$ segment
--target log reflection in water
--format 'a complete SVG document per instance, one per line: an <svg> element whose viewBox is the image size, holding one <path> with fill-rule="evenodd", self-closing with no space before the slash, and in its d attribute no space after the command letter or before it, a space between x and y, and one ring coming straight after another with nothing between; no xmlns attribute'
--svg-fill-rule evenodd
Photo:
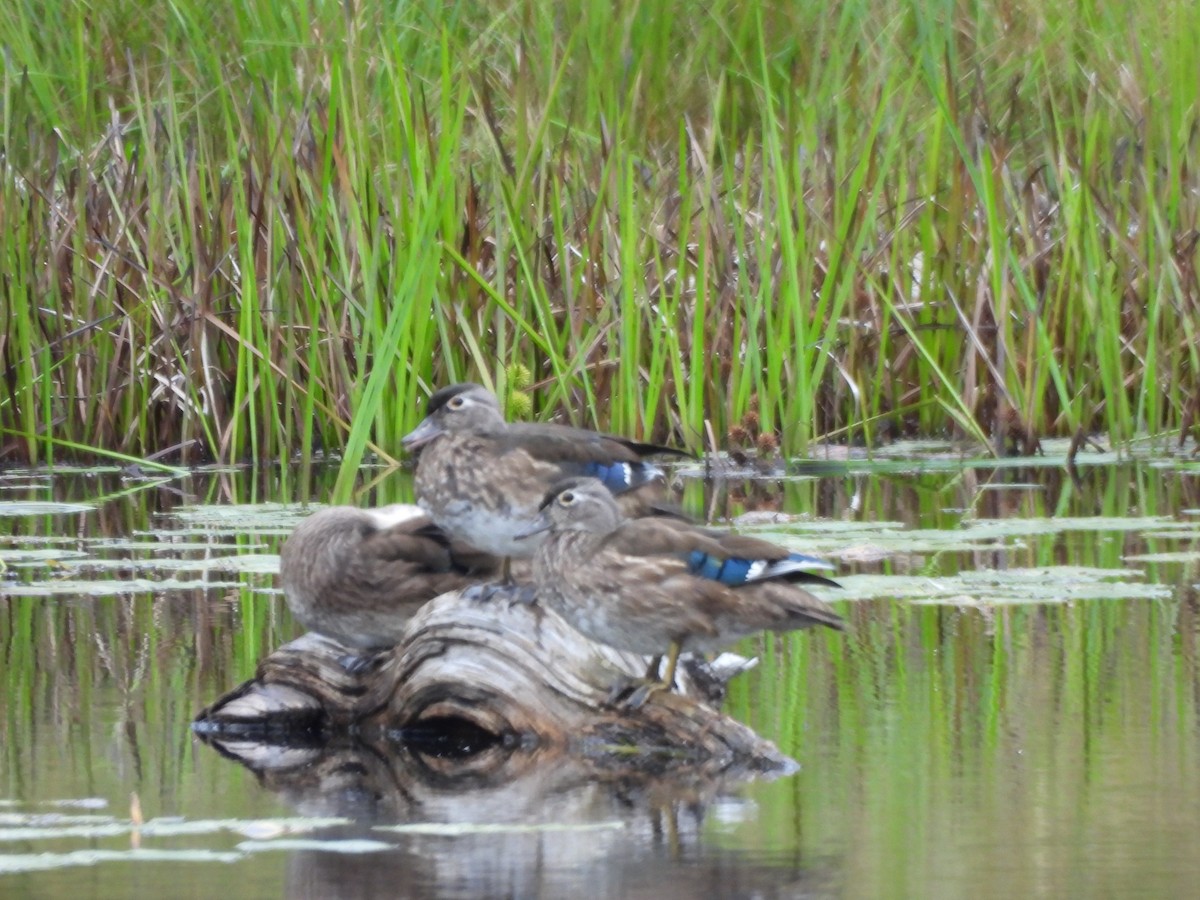
<svg viewBox="0 0 1200 900"><path fill-rule="evenodd" d="M255 771L261 783L303 814L316 817L345 816L356 822L329 837L364 837L396 844L395 851L360 857L318 852L298 852L289 860L289 897L372 896L375 889L400 897L564 896L584 888L589 896L670 897L808 894L828 879L821 871L803 867L798 858L757 859L753 866L705 844L704 823L710 808L719 801L723 808L749 803L730 792L746 774L714 771L712 764L677 768L666 774L651 774L634 765L619 770L561 747L495 742L468 753L448 752L444 746L340 739L321 747L303 748L209 735L204 739Z"/></svg>

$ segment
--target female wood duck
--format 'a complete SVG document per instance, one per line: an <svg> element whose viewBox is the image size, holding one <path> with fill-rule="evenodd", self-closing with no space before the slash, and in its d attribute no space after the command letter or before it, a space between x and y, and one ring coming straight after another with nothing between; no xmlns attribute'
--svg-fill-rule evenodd
<svg viewBox="0 0 1200 900"><path fill-rule="evenodd" d="M577 478L561 481L544 496L539 517L527 526L525 534L548 532L532 561L538 601L552 609L588 638L621 650L650 656L667 650L667 667L661 683L650 682L634 694L636 706L653 690L671 689L680 651L709 651L761 630L781 632L819 624L841 630L845 623L827 604L796 585L799 581L837 585L810 570L832 568L829 564L758 539L697 526L670 518L624 519L610 493L596 479Z"/></svg>
<svg viewBox="0 0 1200 900"><path fill-rule="evenodd" d="M367 654L395 645L401 639L407 619L425 602L445 592L460 589L496 572L497 559L456 545L416 506L399 504L371 510L344 506L322 509L300 523L281 548L280 576L286 600L295 618L305 627ZM363 660L353 655L342 659L347 669L354 671Z"/></svg>
<svg viewBox="0 0 1200 900"><path fill-rule="evenodd" d="M502 576L506 588L512 585L509 557L532 557L538 540L517 540L517 533L536 515L547 488L565 476L592 476L620 500L625 515L657 514L664 511L657 503L664 472L642 458L654 454L688 455L685 451L561 425L505 422L496 395L476 383L460 383L439 390L429 399L426 418L401 441L408 451L419 451L414 488L420 506L450 535L479 550L504 557ZM484 598L497 588L484 589Z"/></svg>

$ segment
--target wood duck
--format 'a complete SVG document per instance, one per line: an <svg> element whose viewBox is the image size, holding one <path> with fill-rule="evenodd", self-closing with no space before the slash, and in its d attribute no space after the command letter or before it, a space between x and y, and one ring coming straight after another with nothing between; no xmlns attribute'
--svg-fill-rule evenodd
<svg viewBox="0 0 1200 900"><path fill-rule="evenodd" d="M341 661L350 672L362 668L368 655L399 643L408 618L425 602L445 592L461 589L495 573L497 559L455 544L416 506L399 504L373 509L339 506L320 510L298 524L281 549L280 574L286 601L295 618L306 628L332 638L365 656L348 655Z"/></svg>
<svg viewBox="0 0 1200 900"><path fill-rule="evenodd" d="M451 536L479 550L502 557L502 587L513 588L509 557L532 557L540 540L517 540L517 533L535 517L547 488L565 476L592 476L619 500L625 515L680 515L660 503L664 472L642 457L657 454L689 455L686 451L561 425L505 422L496 395L479 384L461 383L438 390L429 400L425 419L401 441L406 449L419 452L414 489L420 506ZM484 598L501 588L487 586L474 596Z"/></svg>
<svg viewBox="0 0 1200 900"><path fill-rule="evenodd" d="M586 637L617 649L649 656L667 651L667 667L660 683L651 674L630 701L637 706L654 690L671 689L680 651L710 651L761 630L782 632L819 624L841 630L845 622L825 603L796 584L805 582L838 585L811 570L833 568L822 560L792 552L768 542L666 518L625 519L608 490L594 478L572 478L558 483L545 495L538 518L526 526L526 534L547 533L532 562L538 602L554 610Z"/></svg>

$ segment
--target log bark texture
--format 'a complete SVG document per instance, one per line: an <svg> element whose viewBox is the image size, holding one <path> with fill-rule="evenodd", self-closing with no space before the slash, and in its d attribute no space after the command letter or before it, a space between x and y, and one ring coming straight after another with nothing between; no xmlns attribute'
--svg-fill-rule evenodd
<svg viewBox="0 0 1200 900"><path fill-rule="evenodd" d="M551 612L538 606L474 603L453 592L430 601L411 618L401 644L375 658L365 672L352 675L338 661L348 651L334 641L311 633L285 645L260 662L256 677L201 712L194 726L200 734L243 747L248 739L277 743L302 737L315 745L348 738L369 743L455 729L491 740L506 752L490 757L502 770L514 765L513 748L587 760L589 771L635 768L659 773L675 769L746 775L789 772L795 764L770 743L717 709L727 673L715 672L697 660L680 692L656 692L637 710L609 701L614 683L643 677L648 660L590 642ZM474 764L496 776L486 756Z"/></svg>

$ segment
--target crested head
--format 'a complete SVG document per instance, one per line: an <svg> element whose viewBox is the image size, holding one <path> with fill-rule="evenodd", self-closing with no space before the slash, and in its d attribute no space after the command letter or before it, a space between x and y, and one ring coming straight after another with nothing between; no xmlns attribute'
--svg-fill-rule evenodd
<svg viewBox="0 0 1200 900"><path fill-rule="evenodd" d="M505 422L496 396L482 385L466 382L448 386L435 392L429 399L424 420L411 432L402 439L403 446L413 452L437 438L449 433L473 431L504 426Z"/></svg>
<svg viewBox="0 0 1200 900"><path fill-rule="evenodd" d="M610 491L598 479L587 477L575 477L560 480L546 493L539 507L550 522L554 531L583 531L603 534L613 531L620 525L622 518L619 506Z"/></svg>
<svg viewBox="0 0 1200 900"><path fill-rule="evenodd" d="M427 402L426 415L431 415L441 409L452 399L457 396L475 391L490 393L482 385L472 382L462 382L449 385L439 389L432 394Z"/></svg>
<svg viewBox="0 0 1200 900"><path fill-rule="evenodd" d="M467 382L448 386L435 392L428 401L426 416L436 420L447 430L455 430L465 425L481 423L504 422L499 402L492 392L483 386L475 383Z"/></svg>

